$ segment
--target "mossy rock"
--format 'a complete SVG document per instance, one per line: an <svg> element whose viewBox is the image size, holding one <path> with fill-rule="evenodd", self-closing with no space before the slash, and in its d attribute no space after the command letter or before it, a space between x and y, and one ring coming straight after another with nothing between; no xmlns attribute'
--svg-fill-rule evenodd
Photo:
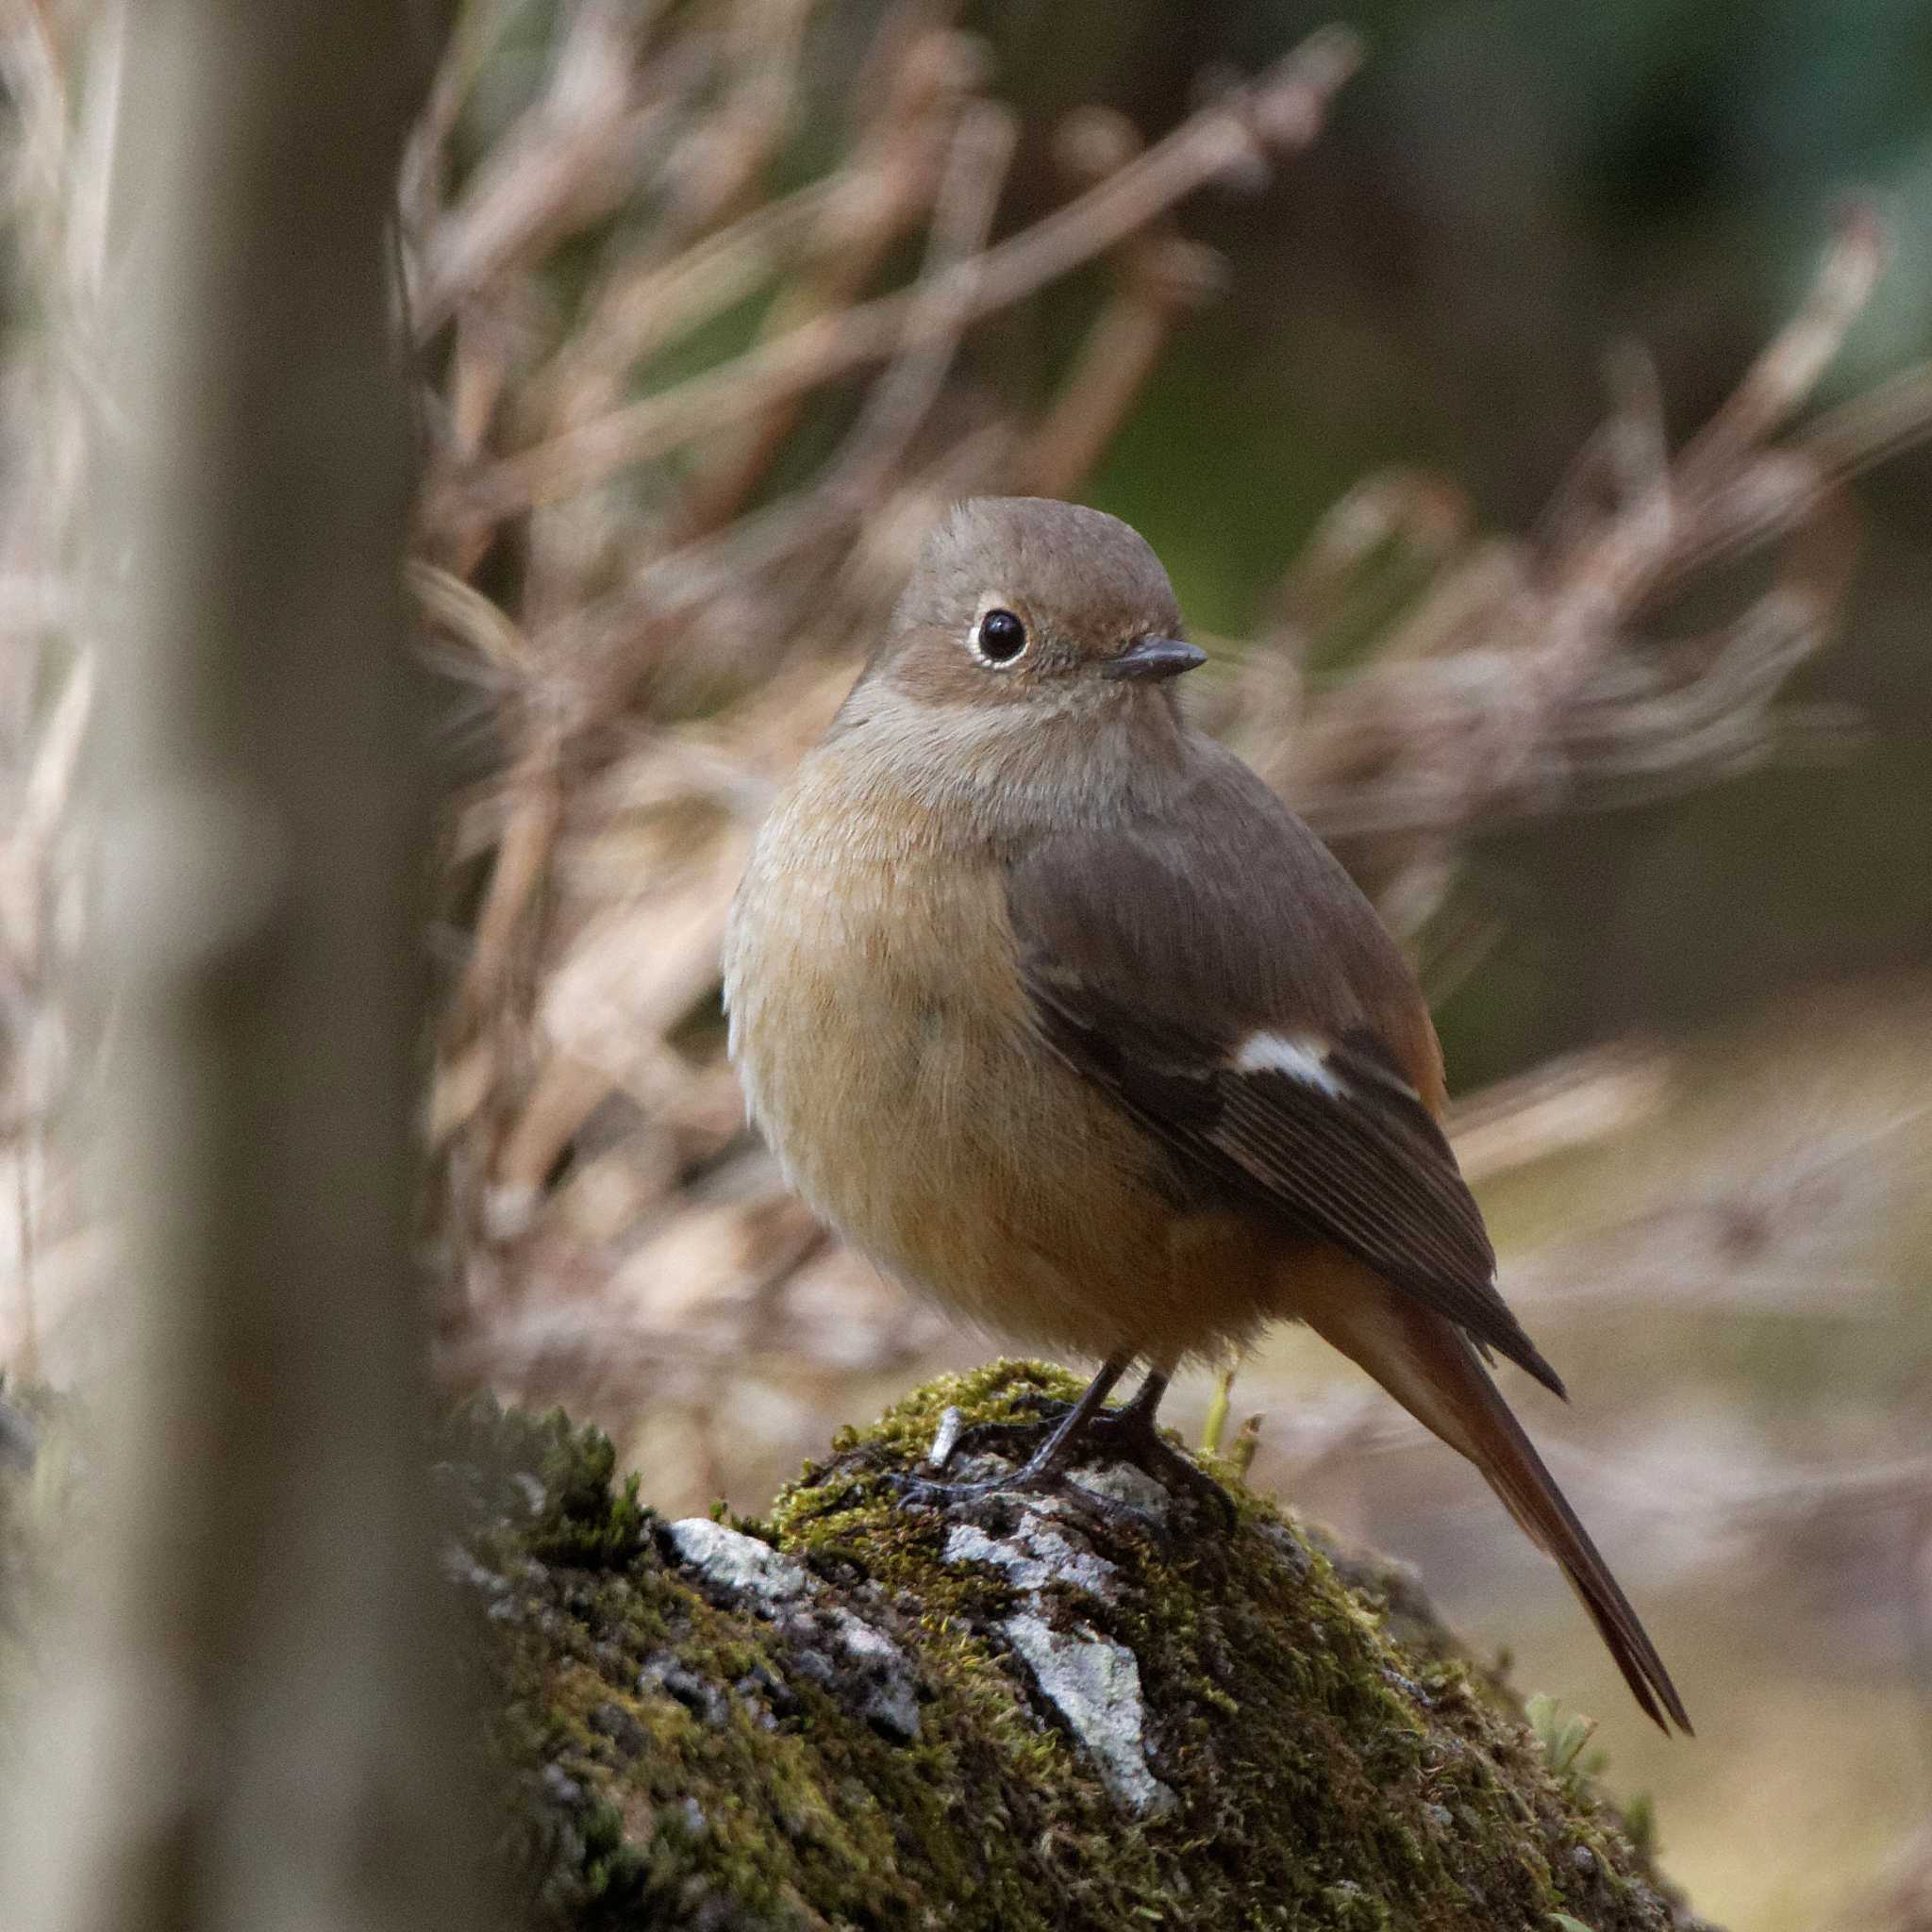
<svg viewBox="0 0 1932 1932"><path fill-rule="evenodd" d="M509 1849L542 1925L574 1927L816 1928L1657 1928L1686 1924L1614 1811L1573 1771L1557 1771L1505 1689L1470 1667L1410 1590L1391 1611L1387 1572L1341 1561L1319 1537L1238 1487L1235 1526L1126 1469L1082 1475L1158 1519L1089 1512L1057 1497L909 1505L890 1478L917 1468L948 1407L971 1423L1021 1419L1032 1399L1077 1392L1063 1374L1036 1365L1005 1363L922 1389L782 1493L768 1523L661 1523L615 1486L610 1445L596 1432L473 1407L452 1428L442 1462L468 1519L460 1574L485 1606L502 1698L498 1742L518 1778Z"/></svg>

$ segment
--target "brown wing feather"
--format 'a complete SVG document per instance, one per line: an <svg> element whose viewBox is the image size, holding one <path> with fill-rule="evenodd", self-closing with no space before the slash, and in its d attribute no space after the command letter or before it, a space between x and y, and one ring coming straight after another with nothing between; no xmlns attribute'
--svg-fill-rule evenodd
<svg viewBox="0 0 1932 1932"><path fill-rule="evenodd" d="M1408 969L1368 904L1320 843L1235 759L1209 758L1197 796L1157 824L1056 835L1012 866L1008 892L1024 982L1044 1037L1067 1061L1111 1094L1169 1150L1191 1183L1336 1245L1561 1393L1561 1385L1493 1287L1494 1257L1477 1208L1419 1090L1440 1089L1431 1028ZM1267 1068L1242 1071L1235 1055L1250 1033L1274 1029L1323 1040L1337 1091Z"/></svg>

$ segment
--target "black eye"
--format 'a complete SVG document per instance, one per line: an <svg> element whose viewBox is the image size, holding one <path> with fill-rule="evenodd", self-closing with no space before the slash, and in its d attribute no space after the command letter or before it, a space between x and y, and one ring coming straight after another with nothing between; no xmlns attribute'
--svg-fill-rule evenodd
<svg viewBox="0 0 1932 1932"><path fill-rule="evenodd" d="M1025 626L1021 619L1010 610L996 608L986 612L978 625L975 640L977 652L988 662L998 665L1009 663L1024 650L1027 641Z"/></svg>

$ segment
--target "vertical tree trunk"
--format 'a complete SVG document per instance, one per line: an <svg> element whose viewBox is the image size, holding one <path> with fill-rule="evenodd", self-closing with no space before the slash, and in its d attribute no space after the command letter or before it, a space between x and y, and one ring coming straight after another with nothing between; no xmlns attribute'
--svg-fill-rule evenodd
<svg viewBox="0 0 1932 1932"><path fill-rule="evenodd" d="M421 950L417 886L425 859L425 747L399 595L409 478L383 242L400 144L426 54L400 0L133 0L116 189L120 406L126 423L97 490L108 721L104 964L115 1020L107 1138L125 1258L114 1312L125 1358L108 1394L98 1587L52 1660L30 1738L40 1759L17 1780L0 1922L42 1932L116 1927L431 1928L476 1925L463 1715L449 1690L419 1464L420 1299L408 1259Z"/></svg>

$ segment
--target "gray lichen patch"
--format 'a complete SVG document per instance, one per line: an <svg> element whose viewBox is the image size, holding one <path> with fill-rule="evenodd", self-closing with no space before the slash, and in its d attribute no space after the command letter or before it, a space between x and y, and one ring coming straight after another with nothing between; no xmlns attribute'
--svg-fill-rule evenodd
<svg viewBox="0 0 1932 1932"><path fill-rule="evenodd" d="M1106 1602L1118 1599L1120 1574L1116 1567L1069 1540L1047 1516L1052 1505L1028 1501L1009 1534L995 1538L974 1523L955 1523L947 1530L941 1557L948 1565L981 1561L1000 1570L1021 1590L1035 1593L1053 1588L1081 1591Z"/></svg>
<svg viewBox="0 0 1932 1932"><path fill-rule="evenodd" d="M1069 1521L1069 1505L1055 1497L1028 1497L1013 1506L1010 1527L997 1536L974 1522L951 1522L946 1531L941 1558L947 1565L984 1564L1000 1573L1022 1592L1025 1607L1004 1619L998 1628L1031 1673L1041 1697L1087 1753L1108 1787L1129 1812L1141 1817L1159 1816L1174 1807L1174 1793L1149 1771L1146 1712L1137 1658L1124 1645L1103 1637L1088 1622L1068 1620L1083 1597L1096 1609L1118 1604L1127 1585L1119 1567L1097 1555Z"/></svg>
<svg viewBox="0 0 1932 1932"><path fill-rule="evenodd" d="M828 1601L824 1588L801 1565L756 1539L708 1519L690 1519L670 1524L665 1537L677 1557L713 1591L774 1619L789 1641L791 1667L832 1691L848 1707L895 1739L909 1741L920 1735L920 1677L900 1645L844 1607Z"/></svg>
<svg viewBox="0 0 1932 1932"><path fill-rule="evenodd" d="M808 1598L814 1586L807 1569L767 1544L708 1518L673 1522L665 1531L665 1539L687 1568L729 1595L755 1600L762 1608L773 1609Z"/></svg>
<svg viewBox="0 0 1932 1932"><path fill-rule="evenodd" d="M1137 1659L1125 1646L1104 1640L1084 1624L1058 1630L1040 1616L1027 1611L1006 1619L1000 1628L1032 1671L1042 1696L1055 1707L1098 1767L1101 1776L1124 1807L1138 1816L1159 1816L1174 1807L1174 1793L1149 1772L1145 1708Z"/></svg>
<svg viewBox="0 0 1932 1932"><path fill-rule="evenodd" d="M1021 1420L1029 1397L1074 1393L1068 1378L1030 1364L1004 1364L918 1391L785 1491L767 1524L659 1525L612 1484L609 1446L592 1432L476 1412L453 1431L447 1474L468 1515L466 1578L503 1699L496 1741L520 1776L513 1849L544 1924L585 1927L959 1928L959 1932L1092 1932L1142 1923L1179 1932L1253 1928L1548 1928L1561 1912L1599 1932L1657 1932L1674 1922L1655 1877L1584 1780L1555 1775L1512 1703L1470 1671L1400 1576L1365 1564L1345 1580L1319 1539L1241 1492L1234 1533L1200 1520L1191 1497L1168 1498L1165 1531L1030 1497L908 1507L891 1478L919 1469L946 1407L970 1423ZM889 1679L913 1687L916 1734L864 1700ZM1401 1597L1397 1641L1383 1598Z"/></svg>

